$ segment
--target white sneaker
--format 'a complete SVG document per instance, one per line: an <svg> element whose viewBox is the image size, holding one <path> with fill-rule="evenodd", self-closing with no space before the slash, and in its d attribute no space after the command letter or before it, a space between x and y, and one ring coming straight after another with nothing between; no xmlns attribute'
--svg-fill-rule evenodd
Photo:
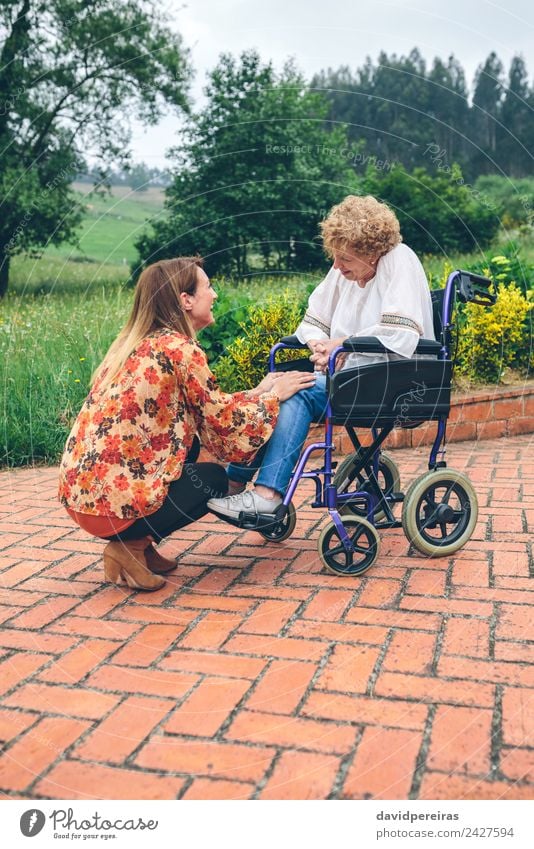
<svg viewBox="0 0 534 849"><path fill-rule="evenodd" d="M235 495L219 498L212 498L207 503L208 509L221 516L227 517L237 521L241 512L257 514L273 514L282 503L282 498L278 496L272 499L268 499L259 495L252 489Z"/></svg>

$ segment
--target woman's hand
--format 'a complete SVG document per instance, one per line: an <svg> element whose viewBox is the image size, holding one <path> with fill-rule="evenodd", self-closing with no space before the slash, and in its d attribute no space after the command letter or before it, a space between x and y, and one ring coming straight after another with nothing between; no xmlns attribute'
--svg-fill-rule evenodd
<svg viewBox="0 0 534 849"><path fill-rule="evenodd" d="M276 375L273 386L273 390L278 397L280 401L286 400L301 390L312 387L315 383L315 374L308 372L293 371L289 372L279 372L274 374Z"/></svg>
<svg viewBox="0 0 534 849"><path fill-rule="evenodd" d="M272 372L267 374L257 386L251 391L255 394L259 394L272 391L275 381L281 377L282 372Z"/></svg>
<svg viewBox="0 0 534 849"><path fill-rule="evenodd" d="M330 355L334 349L342 345L347 337L339 337L341 338L326 340L322 340L316 343L314 348L314 352L310 357L310 359L315 365L317 371L325 372L328 365ZM343 355L340 355L337 360L337 367L339 367Z"/></svg>
<svg viewBox="0 0 534 849"><path fill-rule="evenodd" d="M254 389L249 391L253 394L258 394L275 391L280 400L284 400L302 388L306 388L307 385L313 385L315 379L313 373L297 371L285 372L269 372ZM291 394L286 394L293 385L298 387L289 393ZM283 381L288 377L292 379ZM282 380L282 387L279 386ZM283 399L280 394L284 395Z"/></svg>

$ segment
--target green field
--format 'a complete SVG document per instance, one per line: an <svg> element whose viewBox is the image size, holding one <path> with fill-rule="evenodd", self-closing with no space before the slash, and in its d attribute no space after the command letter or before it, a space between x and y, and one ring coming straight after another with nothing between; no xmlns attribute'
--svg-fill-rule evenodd
<svg viewBox="0 0 534 849"><path fill-rule="evenodd" d="M147 219L162 215L164 195L162 188L150 188L142 192L136 192L125 186L112 186L110 195L102 196L90 194L90 184L75 183L74 188L84 199L86 214L78 236L79 245L62 245L57 247L49 246L44 255L53 258L86 260L107 265L111 264L127 266L136 259L135 241L145 227Z"/></svg>
<svg viewBox="0 0 534 849"><path fill-rule="evenodd" d="M151 188L144 192L134 192L125 186L112 186L110 194L103 196L90 194L90 185L75 183L74 188L84 199L86 213L78 234L78 243L46 247L39 259L28 256L16 256L12 262L9 287L11 292L22 294L40 294L74 291L90 291L94 288L107 288L110 284L125 283L129 277L131 264L137 259L134 243L150 218L163 214L163 189Z"/></svg>

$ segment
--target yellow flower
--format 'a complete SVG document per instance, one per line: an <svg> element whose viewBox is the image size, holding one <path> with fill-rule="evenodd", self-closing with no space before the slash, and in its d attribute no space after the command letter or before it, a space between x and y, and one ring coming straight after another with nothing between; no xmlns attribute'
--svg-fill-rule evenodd
<svg viewBox="0 0 534 849"><path fill-rule="evenodd" d="M80 362L82 362L86 360L86 358L85 357L81 357L79 358Z"/></svg>
<svg viewBox="0 0 534 849"><path fill-rule="evenodd" d="M80 383L80 379L75 379L74 382L76 383Z"/></svg>

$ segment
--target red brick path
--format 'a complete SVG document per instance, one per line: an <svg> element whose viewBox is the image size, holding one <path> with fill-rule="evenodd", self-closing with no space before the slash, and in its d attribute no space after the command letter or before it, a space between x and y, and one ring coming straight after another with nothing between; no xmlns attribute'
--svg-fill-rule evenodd
<svg viewBox="0 0 534 849"><path fill-rule="evenodd" d="M379 563L362 579L341 579L322 573L315 546L324 513L302 506L294 536L282 545L268 544L253 532L240 532L210 517L167 541L164 552L181 555L180 567L160 592L140 594L102 584L101 544L75 528L55 501L56 471L48 468L0 474L0 739L6 742L0 761L0 791L9 798L142 798L146 799L295 798L534 798L534 596L527 524L534 522L534 474L530 436L450 446L449 465L468 472L479 493L480 520L472 541L454 558L430 560L410 552L401 531L384 532ZM425 468L428 449L395 452L405 485Z"/></svg>

